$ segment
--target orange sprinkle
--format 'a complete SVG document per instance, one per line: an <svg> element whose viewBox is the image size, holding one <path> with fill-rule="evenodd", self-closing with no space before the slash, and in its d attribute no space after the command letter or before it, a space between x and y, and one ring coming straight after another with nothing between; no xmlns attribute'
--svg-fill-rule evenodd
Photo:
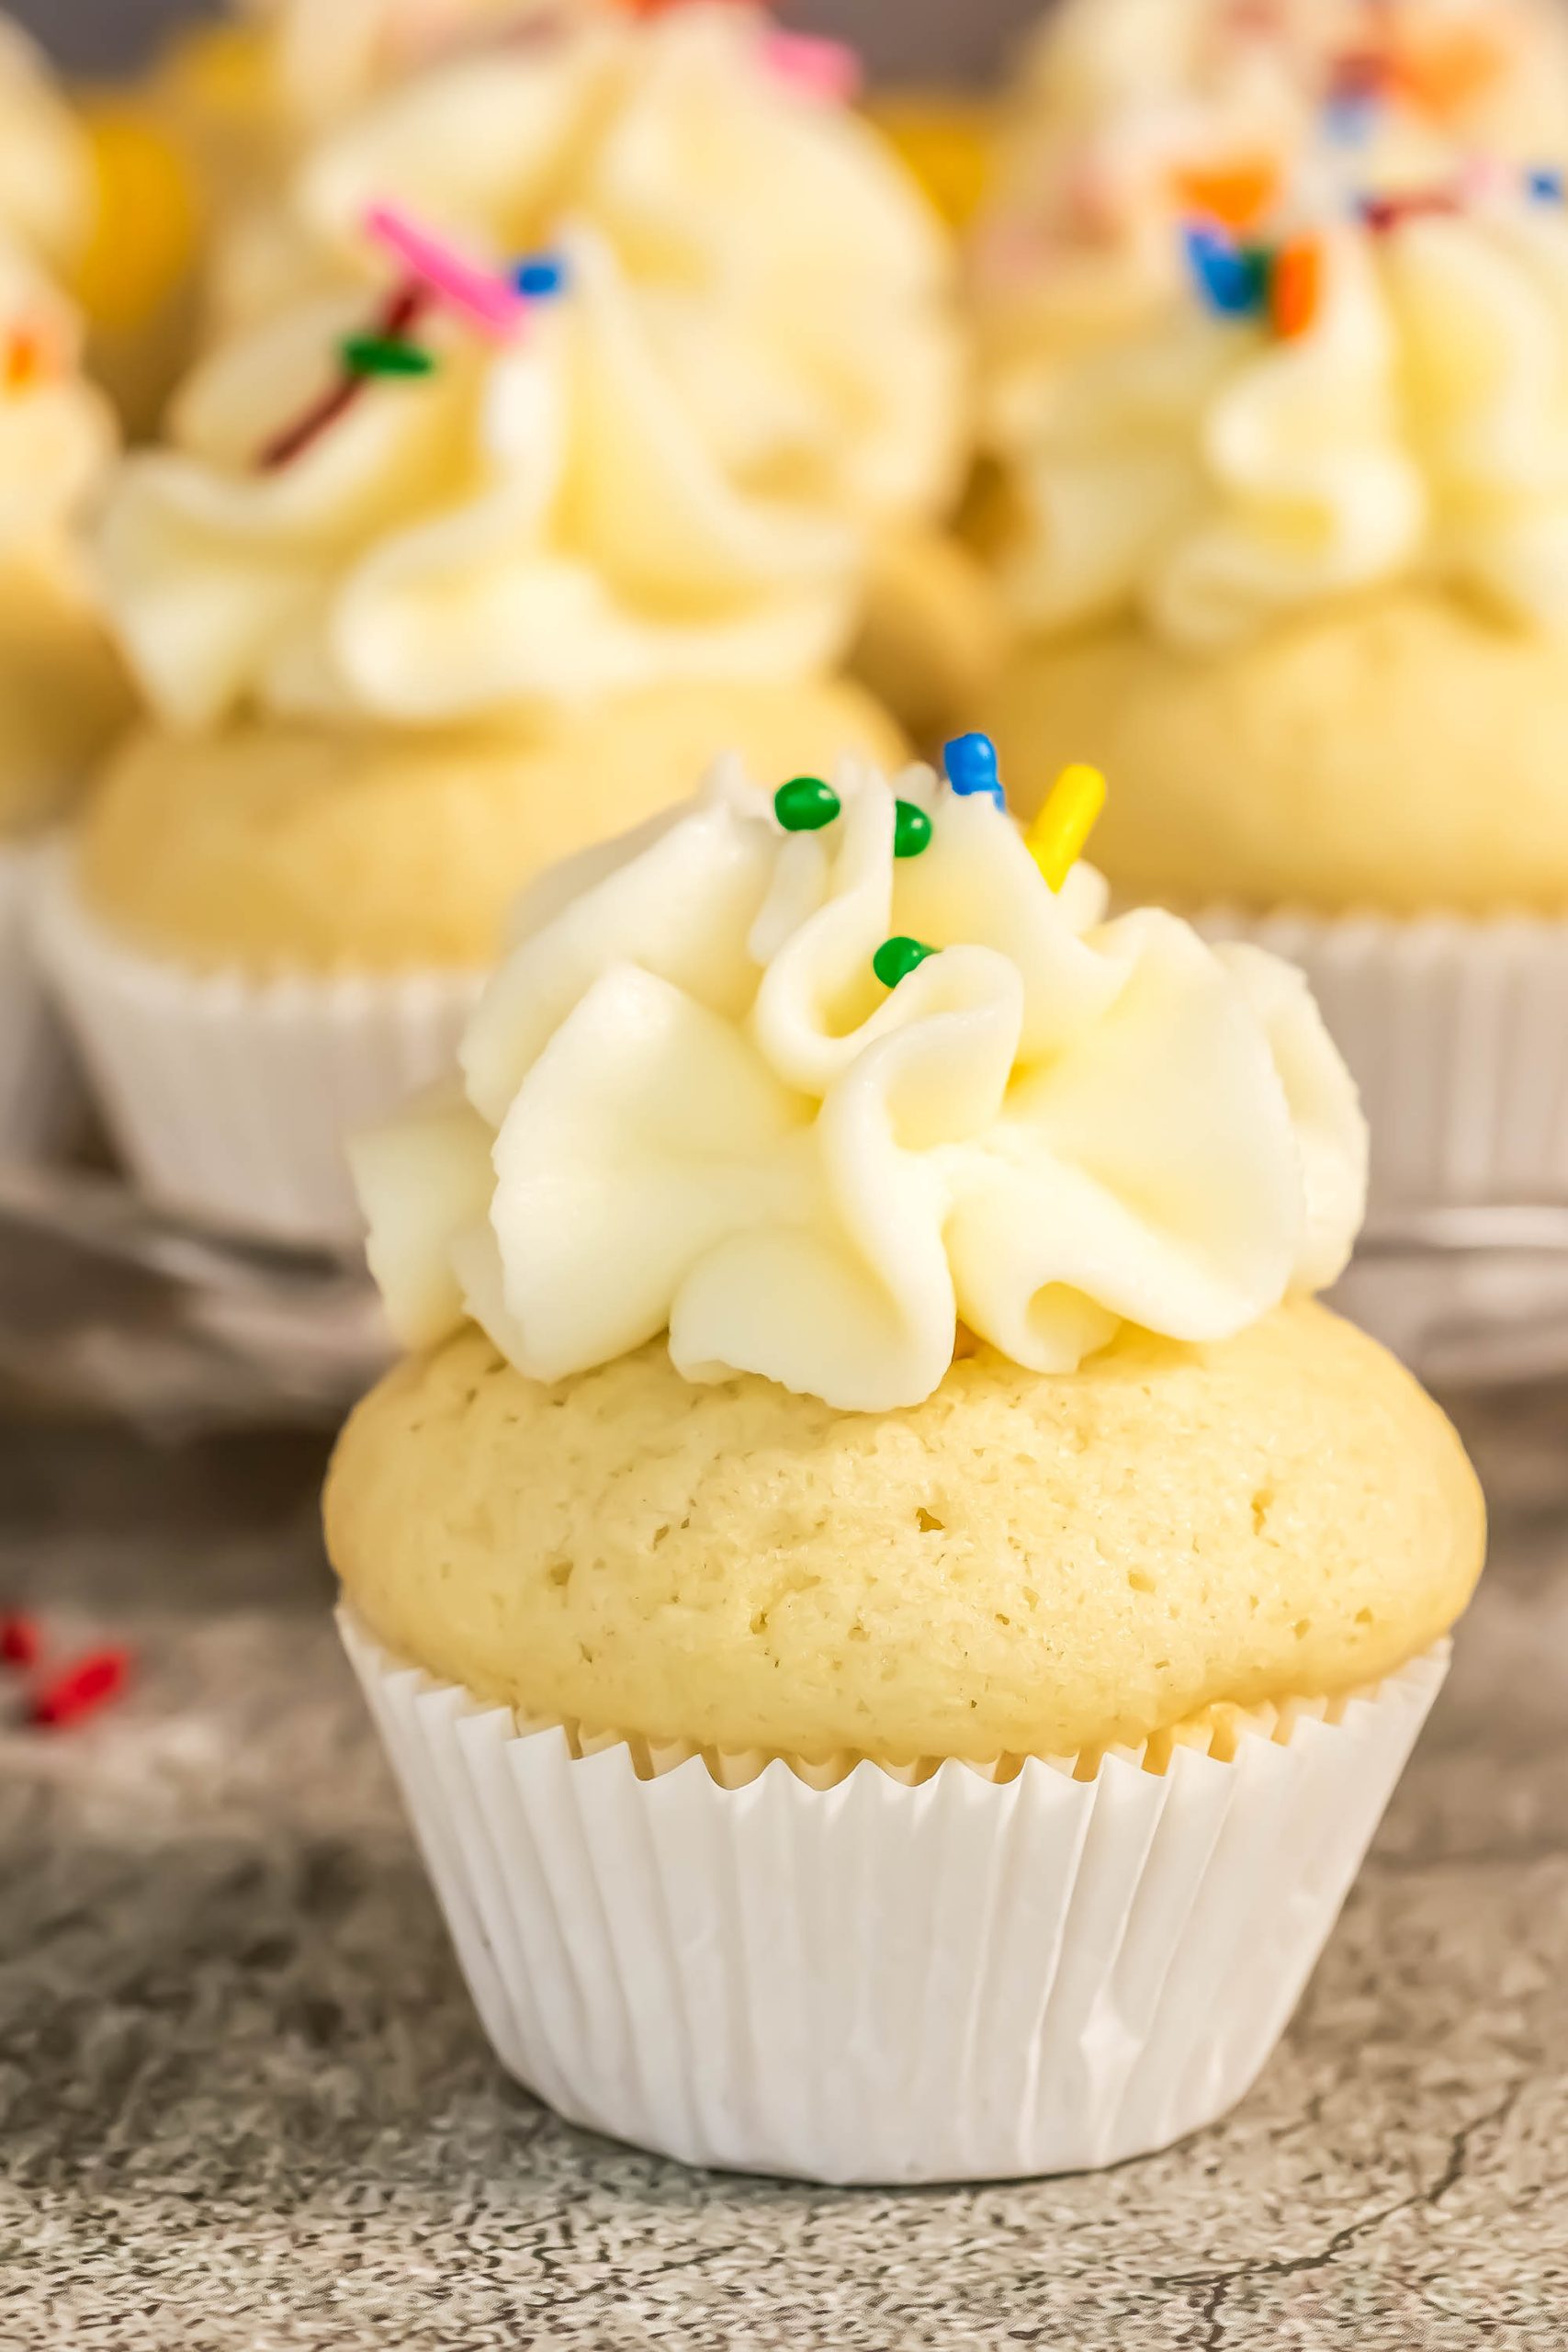
<svg viewBox="0 0 1568 2352"><path fill-rule="evenodd" d="M1317 238L1303 238L1284 245L1276 257L1270 281L1270 315L1276 333L1283 338L1292 339L1305 334L1316 321L1322 305L1323 250Z"/></svg>
<svg viewBox="0 0 1568 2352"><path fill-rule="evenodd" d="M0 363L6 390L12 393L21 393L34 389L53 372L52 356L49 343L40 330L25 326L12 329L5 340L3 359Z"/></svg>
<svg viewBox="0 0 1568 2352"><path fill-rule="evenodd" d="M1277 200L1280 187L1280 170L1272 158L1258 157L1226 165L1193 166L1178 169L1172 176L1175 192L1181 208L1240 235L1258 225Z"/></svg>
<svg viewBox="0 0 1568 2352"><path fill-rule="evenodd" d="M1410 43L1392 60L1393 79L1416 104L1439 121L1452 118L1499 78L1507 64L1506 46L1496 34L1478 26L1453 28L1445 35Z"/></svg>

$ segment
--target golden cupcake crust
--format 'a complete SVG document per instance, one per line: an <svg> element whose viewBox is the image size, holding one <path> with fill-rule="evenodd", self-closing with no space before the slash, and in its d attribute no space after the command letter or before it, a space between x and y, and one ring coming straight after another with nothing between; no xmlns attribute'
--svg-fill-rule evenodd
<svg viewBox="0 0 1568 2352"><path fill-rule="evenodd" d="M923 1406L893 1414L847 1415L752 1377L702 1389L682 1383L660 1343L551 1387L523 1379L474 1329L396 1369L358 1408L340 1441L325 1498L329 1550L354 1608L389 1650L488 1699L651 1737L820 1757L851 1748L883 1759L1073 1751L1155 1734L1212 1706L1333 1692L1378 1679L1443 1634L1465 1606L1483 1562L1483 1509L1474 1475L1442 1413L1377 1344L1317 1306L1295 1303L1224 1344L1193 1349L1131 1331L1077 1374L1043 1378L986 1351L960 1360Z"/></svg>
<svg viewBox="0 0 1568 2352"><path fill-rule="evenodd" d="M1014 807L1031 813L1063 764L1083 759L1102 766L1114 785L1092 854L1122 892L1189 905L1225 901L1255 908L1293 903L1335 912L1366 906L1401 914L1438 908L1480 914L1512 907L1557 911L1568 906L1568 642L1493 622L1458 598L1411 589L1367 598L1280 629L1236 651L1208 658L1178 651L1133 623L1020 651L980 721L997 736Z"/></svg>
<svg viewBox="0 0 1568 2352"><path fill-rule="evenodd" d="M144 950L208 967L234 967L258 978L287 970L330 971L483 966L493 959L514 894L543 867L691 794L716 752L738 748L761 779L825 764L848 745L882 761L902 757L902 737L875 702L850 683L826 682L661 688L623 698L545 733L382 731L260 724L208 738L141 733L112 766L85 819L80 842L81 888L92 910Z"/></svg>

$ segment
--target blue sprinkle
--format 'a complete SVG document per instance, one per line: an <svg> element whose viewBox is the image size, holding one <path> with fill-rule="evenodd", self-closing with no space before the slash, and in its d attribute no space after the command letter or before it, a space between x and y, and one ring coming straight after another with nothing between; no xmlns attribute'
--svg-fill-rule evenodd
<svg viewBox="0 0 1568 2352"><path fill-rule="evenodd" d="M527 255L513 270L513 282L516 291L525 297L538 299L555 295L563 290L567 281L567 269L563 259L548 252Z"/></svg>
<svg viewBox="0 0 1568 2352"><path fill-rule="evenodd" d="M1325 106L1325 126L1331 142L1341 148L1357 151L1366 149L1377 123L1379 111L1375 99L1364 95L1348 92L1329 97Z"/></svg>
<svg viewBox="0 0 1568 2352"><path fill-rule="evenodd" d="M944 769L952 790L960 797L990 797L998 809L1005 808L1005 795L999 776L997 749L989 736L973 731L948 741L943 750Z"/></svg>
<svg viewBox="0 0 1568 2352"><path fill-rule="evenodd" d="M1564 175L1561 170L1551 168L1530 170L1527 176L1528 192L1533 199L1543 202L1562 203L1564 199L1565 187Z"/></svg>
<svg viewBox="0 0 1568 2352"><path fill-rule="evenodd" d="M1257 251L1237 246L1229 238L1211 229L1193 224L1184 232L1188 259L1199 288L1214 311L1226 316L1247 316L1260 311L1267 298L1268 269L1266 257Z"/></svg>

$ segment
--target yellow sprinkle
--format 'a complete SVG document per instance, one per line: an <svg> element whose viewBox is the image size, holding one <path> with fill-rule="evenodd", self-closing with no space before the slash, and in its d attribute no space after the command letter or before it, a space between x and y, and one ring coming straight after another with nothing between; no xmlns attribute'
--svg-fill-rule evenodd
<svg viewBox="0 0 1568 2352"><path fill-rule="evenodd" d="M1024 836L1025 843L1052 890L1059 892L1103 810L1108 790L1103 775L1094 767L1080 763L1065 768Z"/></svg>

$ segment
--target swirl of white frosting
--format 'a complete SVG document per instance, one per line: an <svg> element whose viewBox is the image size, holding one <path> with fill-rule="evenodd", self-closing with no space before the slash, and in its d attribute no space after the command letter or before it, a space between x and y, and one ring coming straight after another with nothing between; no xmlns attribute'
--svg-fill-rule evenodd
<svg viewBox="0 0 1568 2352"><path fill-rule="evenodd" d="M1344 1267L1363 1209L1367 1138L1353 1088L1299 975L1257 949L1213 949L1177 917L1148 910L1106 922L1100 878L1081 865L1054 895L1009 817L914 768L896 783L847 761L835 779L842 812L825 831L786 834L765 796L723 763L698 800L548 875L522 903L515 943L466 1035L463 1096L429 1102L355 1147L373 1264L400 1336L423 1345L473 1316L525 1375L551 1381L608 1361L667 1329L673 1363L694 1382L752 1372L852 1411L909 1406L934 1391L953 1360L958 1322L1028 1368L1069 1372L1127 1321L1188 1340L1220 1340ZM936 949L889 993L872 970L880 943L907 934ZM896 795L928 812L931 839L919 855L895 856Z"/></svg>
<svg viewBox="0 0 1568 2352"><path fill-rule="evenodd" d="M336 120L389 85L471 43L510 35L536 24L552 24L567 15L584 14L594 0L251 0L250 13L265 29L277 102L288 122L307 127Z"/></svg>
<svg viewBox="0 0 1568 2352"><path fill-rule="evenodd" d="M1326 205L1370 190L1386 194L1435 184L1468 153L1540 164L1568 160L1568 21L1554 0L1064 0L1032 46L1003 138L991 198L974 242L976 300L993 371L1001 376L1058 357L1146 316L1179 282L1179 224L1194 205L1192 187L1233 175L1314 192ZM1385 77L1375 104L1337 117L1325 108L1339 65L1358 59Z"/></svg>
<svg viewBox="0 0 1568 2352"><path fill-rule="evenodd" d="M654 297L637 299L604 243L583 230L562 241L569 284L561 298L533 307L515 339L497 345L436 311L418 332L437 364L427 377L368 382L344 413L284 465L260 466L256 454L333 385L336 343L367 320L361 296L320 297L227 350L197 372L175 407L173 448L130 458L104 516L99 546L111 611L149 696L171 725L208 727L244 705L276 713L430 724L543 710L669 679L803 675L832 661L853 628L863 552L861 534L820 493L813 458L824 425L818 415L750 410L759 381L717 343L718 376L705 407L689 401L669 349L682 330Z"/></svg>
<svg viewBox="0 0 1568 2352"><path fill-rule="evenodd" d="M429 69L355 117L309 152L288 193L230 252L221 272L226 316L252 320L310 287L363 276L372 259L360 232L367 206L393 198L434 229L499 263L557 242L566 222L595 231L656 329L664 369L734 463L753 469L781 492L830 496L855 516L899 520L939 513L956 493L964 451L964 355L953 301L953 256L931 209L876 132L847 109L798 90L768 68L765 23L750 9L696 4L649 21L592 18Z"/></svg>
<svg viewBox="0 0 1568 2352"><path fill-rule="evenodd" d="M0 247L0 554L40 553L75 564L74 542L85 504L105 477L115 452L117 434L109 406L81 373L81 324L73 308L34 264L17 250Z"/></svg>
<svg viewBox="0 0 1568 2352"><path fill-rule="evenodd" d="M9 22L0 17L0 231L54 271L65 271L76 259L90 230L94 196L92 166L86 140L32 44Z"/></svg>
<svg viewBox="0 0 1568 2352"><path fill-rule="evenodd" d="M1307 332L1280 341L1263 324L1205 313L1194 296L1145 334L1087 359L1042 398L1014 401L1000 420L1016 473L1022 525L1009 561L1010 591L1023 624L1044 632L1135 610L1170 640L1201 650L1238 643L1277 619L1358 590L1423 577L1478 594L1520 626L1568 623L1568 214L1544 204L1409 218L1386 236L1342 225L1324 233L1322 302Z"/></svg>

